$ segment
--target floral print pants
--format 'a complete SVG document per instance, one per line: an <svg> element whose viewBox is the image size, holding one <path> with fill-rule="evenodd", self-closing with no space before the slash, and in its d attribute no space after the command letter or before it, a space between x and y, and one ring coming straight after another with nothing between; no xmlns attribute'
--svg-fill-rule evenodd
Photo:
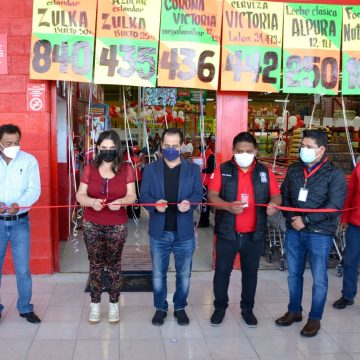
<svg viewBox="0 0 360 360"><path fill-rule="evenodd" d="M111 304L119 301L121 282L121 261L123 248L127 237L128 231L127 224L113 225L102 225L84 221L84 239L88 254L90 265L90 288L91 302L100 304L103 285L103 275L106 267L109 277L109 296Z"/></svg>

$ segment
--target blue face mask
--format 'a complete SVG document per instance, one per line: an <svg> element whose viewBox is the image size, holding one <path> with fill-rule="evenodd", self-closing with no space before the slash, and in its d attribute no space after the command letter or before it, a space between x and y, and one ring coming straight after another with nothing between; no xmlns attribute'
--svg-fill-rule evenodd
<svg viewBox="0 0 360 360"><path fill-rule="evenodd" d="M167 161L173 161L177 159L180 155L180 151L176 149L170 147L168 148L163 148L162 151L163 155Z"/></svg>

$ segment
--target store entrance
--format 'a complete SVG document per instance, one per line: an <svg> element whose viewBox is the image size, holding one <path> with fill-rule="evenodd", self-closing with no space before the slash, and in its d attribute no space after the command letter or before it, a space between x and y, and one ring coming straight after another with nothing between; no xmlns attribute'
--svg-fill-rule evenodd
<svg viewBox="0 0 360 360"><path fill-rule="evenodd" d="M139 178L144 164L157 160L160 137L166 127L177 127L183 131L187 146L183 156L189 161L201 163L201 144L215 146L216 118L216 92L187 89L165 89L171 95L166 99L164 89L143 89L134 87L107 85L90 89L88 85L74 83L70 85L63 83L58 90L58 110L64 106L64 100L67 104L67 119L62 115L58 117L58 127L65 128L65 132L68 136L67 147L64 143L63 133L58 132L58 140L67 151L66 173L59 174L60 182L68 184L67 189L62 188L60 196L68 203L75 205L75 193L85 164L92 159L96 138L101 131L111 128L118 132L122 141L125 161L131 161L134 167L141 162ZM85 245L82 236L82 210L72 208L60 215L60 224L63 224L60 239L60 272L88 272L89 267ZM122 271L151 271L151 260L147 230L149 218L145 209L132 208L128 213L128 238L123 252ZM213 214L210 212L210 223L208 227L200 227L196 229L197 248L193 258L193 271L207 271L213 268ZM198 222L200 211L194 213L194 225ZM170 270L175 270L173 258L170 263ZM175 97L173 102L171 96Z"/></svg>

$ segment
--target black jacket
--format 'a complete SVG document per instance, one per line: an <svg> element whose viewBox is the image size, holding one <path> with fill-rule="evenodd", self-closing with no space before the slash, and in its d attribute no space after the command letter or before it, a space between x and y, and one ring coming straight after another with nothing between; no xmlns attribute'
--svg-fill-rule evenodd
<svg viewBox="0 0 360 360"><path fill-rule="evenodd" d="M281 188L283 206L316 209L333 208L341 210L343 208L347 190L346 178L344 172L328 159L319 170L308 179L306 187L308 191L306 202L299 201L298 198L300 189L304 186L305 179L304 170L305 164L301 161L292 164L288 169L287 174ZM301 216L306 227L301 231L320 233L318 234L334 236L337 228L340 212L332 213L312 213L290 212L285 211L286 223L287 228L292 228L290 219L294 216ZM325 159L325 155L321 161Z"/></svg>
<svg viewBox="0 0 360 360"><path fill-rule="evenodd" d="M238 169L235 165L232 160L230 160L220 165L222 180L221 190L219 194L220 198L228 202L232 202L236 201L238 188ZM257 161L252 173L252 179L254 187L254 194L255 202L259 204L268 204L270 199L270 183L269 172L267 167ZM217 209L215 216L215 234L219 237L231 240L235 240L235 229L236 215L232 214L226 210ZM253 234L253 241L264 241L266 237L267 225L266 207L256 207L256 228Z"/></svg>

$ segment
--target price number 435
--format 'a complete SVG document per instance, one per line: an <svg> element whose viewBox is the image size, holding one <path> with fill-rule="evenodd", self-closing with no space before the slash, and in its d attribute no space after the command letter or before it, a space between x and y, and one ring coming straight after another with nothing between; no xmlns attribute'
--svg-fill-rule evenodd
<svg viewBox="0 0 360 360"><path fill-rule="evenodd" d="M108 48L103 48L100 57L100 66L108 66L107 76L112 77L115 75L115 70L117 70L117 74L125 78L132 77L136 72L141 79L145 80L149 80L156 74L156 64L155 60L156 52L156 48L150 47L145 47L121 44L122 45L112 45ZM118 48L122 56L122 61L127 64L126 68L122 67L119 67L119 61L117 57ZM144 70L147 66L147 71Z"/></svg>

